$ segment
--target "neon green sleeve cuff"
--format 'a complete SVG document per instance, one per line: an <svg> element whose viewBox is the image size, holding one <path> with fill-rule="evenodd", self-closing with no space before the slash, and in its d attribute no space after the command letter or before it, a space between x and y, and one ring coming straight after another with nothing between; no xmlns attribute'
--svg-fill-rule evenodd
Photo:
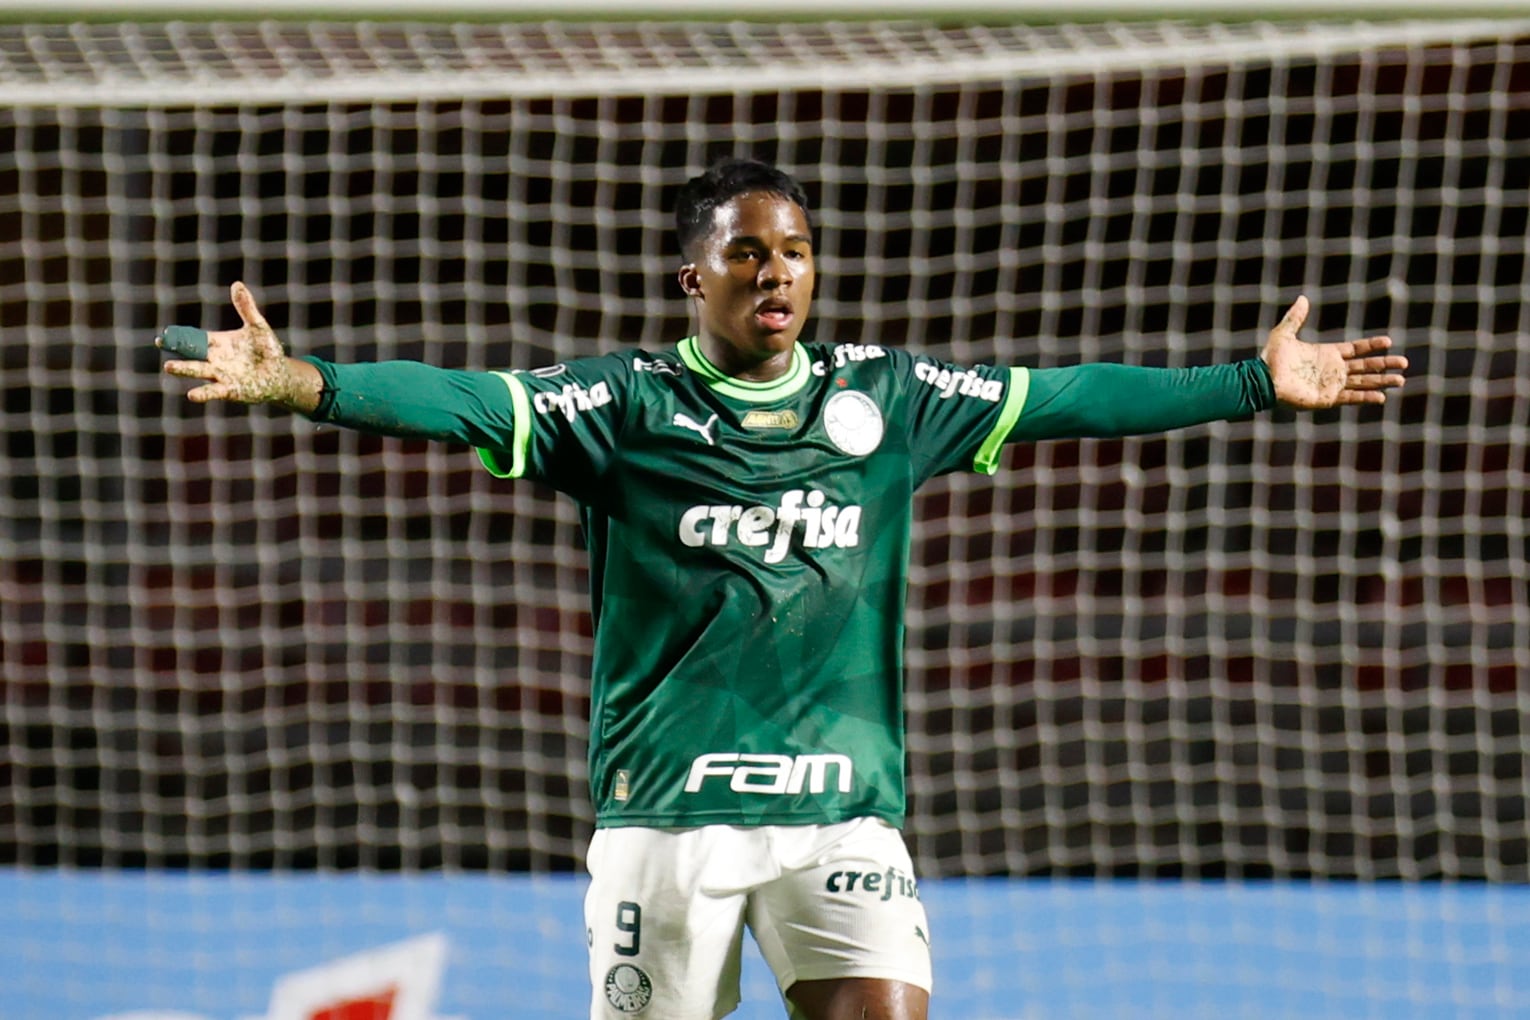
<svg viewBox="0 0 1530 1020"><path fill-rule="evenodd" d="M495 372L508 388L512 404L513 433L509 451L480 447L477 451L481 462L490 473L501 478L522 478L527 468L531 434L531 401L523 383L513 373Z"/></svg>
<svg viewBox="0 0 1530 1020"><path fill-rule="evenodd" d="M973 467L976 472L992 475L997 471L1002 447L1023 412L1029 390L1030 374L1028 368L1012 367L1005 399L994 427L981 445L975 458Z"/></svg>

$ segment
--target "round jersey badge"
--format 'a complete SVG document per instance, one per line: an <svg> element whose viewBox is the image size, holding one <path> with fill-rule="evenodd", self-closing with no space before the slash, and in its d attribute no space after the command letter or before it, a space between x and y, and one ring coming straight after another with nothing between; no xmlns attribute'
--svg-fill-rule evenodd
<svg viewBox="0 0 1530 1020"><path fill-rule="evenodd" d="M604 984L605 993L611 1005L622 1013L637 1014L646 1008L652 998L652 984L646 973L634 965L623 963L615 966L608 972Z"/></svg>
<svg viewBox="0 0 1530 1020"><path fill-rule="evenodd" d="M870 397L858 391L846 390L834 394L826 403L823 414L824 425L829 438L839 449L853 456L864 456L877 449L884 435L884 424L880 410Z"/></svg>

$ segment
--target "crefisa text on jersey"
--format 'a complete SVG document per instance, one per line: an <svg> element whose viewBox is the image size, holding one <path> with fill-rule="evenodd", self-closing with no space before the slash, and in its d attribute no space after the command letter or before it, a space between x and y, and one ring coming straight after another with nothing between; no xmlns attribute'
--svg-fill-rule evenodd
<svg viewBox="0 0 1530 1020"><path fill-rule="evenodd" d="M972 369L953 372L948 368L932 363L920 361L915 367L914 374L918 379L939 390L942 400L958 395L977 398L992 403L999 403L1005 391L1001 380L986 378Z"/></svg>
<svg viewBox="0 0 1530 1020"><path fill-rule="evenodd" d="M886 350L878 345L845 343L836 345L832 352L833 368L842 368L851 363L874 360L886 357ZM815 361L810 368L814 375L825 376L831 367L827 361Z"/></svg>
<svg viewBox="0 0 1530 1020"><path fill-rule="evenodd" d="M825 494L819 490L794 489L783 494L777 507L697 504L684 511L679 521L678 538L686 547L725 546L734 541L749 547L768 547L762 557L765 563L778 563L785 559L796 524L803 524L803 545L807 548L849 548L858 546L862 507L857 505L841 507L827 504Z"/></svg>
<svg viewBox="0 0 1530 1020"><path fill-rule="evenodd" d="M604 381L597 381L587 389L576 383L563 385L560 392L538 391L533 397L533 406L538 413L561 412L571 423L580 412L592 410L610 403L613 398L608 384Z"/></svg>

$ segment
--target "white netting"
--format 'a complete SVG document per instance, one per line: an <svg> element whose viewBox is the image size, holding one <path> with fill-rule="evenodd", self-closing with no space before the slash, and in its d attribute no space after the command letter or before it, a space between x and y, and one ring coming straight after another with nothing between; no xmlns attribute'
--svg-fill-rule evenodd
<svg viewBox="0 0 1530 1020"><path fill-rule="evenodd" d="M293 348L346 360L407 357L455 367L524 367L684 334L668 211L672 189L720 153L775 159L807 183L820 232L819 337L897 343L962 360L1047 365L1102 359L1180 366L1246 357L1298 292L1314 301L1313 338L1391 333L1413 363L1407 394L1385 408L1210 426L1167 437L1012 449L997 480L953 477L922 496L909 619L912 845L923 874L1529 878L1523 751L1530 657L1525 488L1530 467L1530 200L1530 22L1444 24L937 29L926 25L228 25L0 27L0 359L5 387L0 647L7 741L0 755L0 861L25 865L567 870L578 862L589 828L583 761L589 643L583 558L571 505L542 488L494 482L466 451L323 431L266 411L189 407L159 374L151 336L168 322L228 324L227 283L244 278Z"/></svg>

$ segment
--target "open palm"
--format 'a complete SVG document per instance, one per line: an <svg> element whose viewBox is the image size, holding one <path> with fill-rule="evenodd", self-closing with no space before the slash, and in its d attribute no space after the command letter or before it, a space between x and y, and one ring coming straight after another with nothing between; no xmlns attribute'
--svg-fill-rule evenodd
<svg viewBox="0 0 1530 1020"><path fill-rule="evenodd" d="M293 393L293 382L284 346L262 315L252 294L241 281L231 286L231 299L244 324L237 330L207 331L205 360L173 360L165 363L164 372L183 378L202 380L206 383L187 392L188 399L200 403L223 400L245 403L289 403ZM160 346L166 346L162 337L155 341Z"/></svg>
<svg viewBox="0 0 1530 1020"><path fill-rule="evenodd" d="M1404 385L1401 373L1409 364L1404 356L1385 354L1393 342L1386 335L1336 343L1311 343L1299 339L1298 332L1308 316L1309 302L1300 296L1270 334L1261 355L1272 375L1277 399L1289 406L1304 409L1321 409L1350 404L1383 403L1386 399L1386 391Z"/></svg>

